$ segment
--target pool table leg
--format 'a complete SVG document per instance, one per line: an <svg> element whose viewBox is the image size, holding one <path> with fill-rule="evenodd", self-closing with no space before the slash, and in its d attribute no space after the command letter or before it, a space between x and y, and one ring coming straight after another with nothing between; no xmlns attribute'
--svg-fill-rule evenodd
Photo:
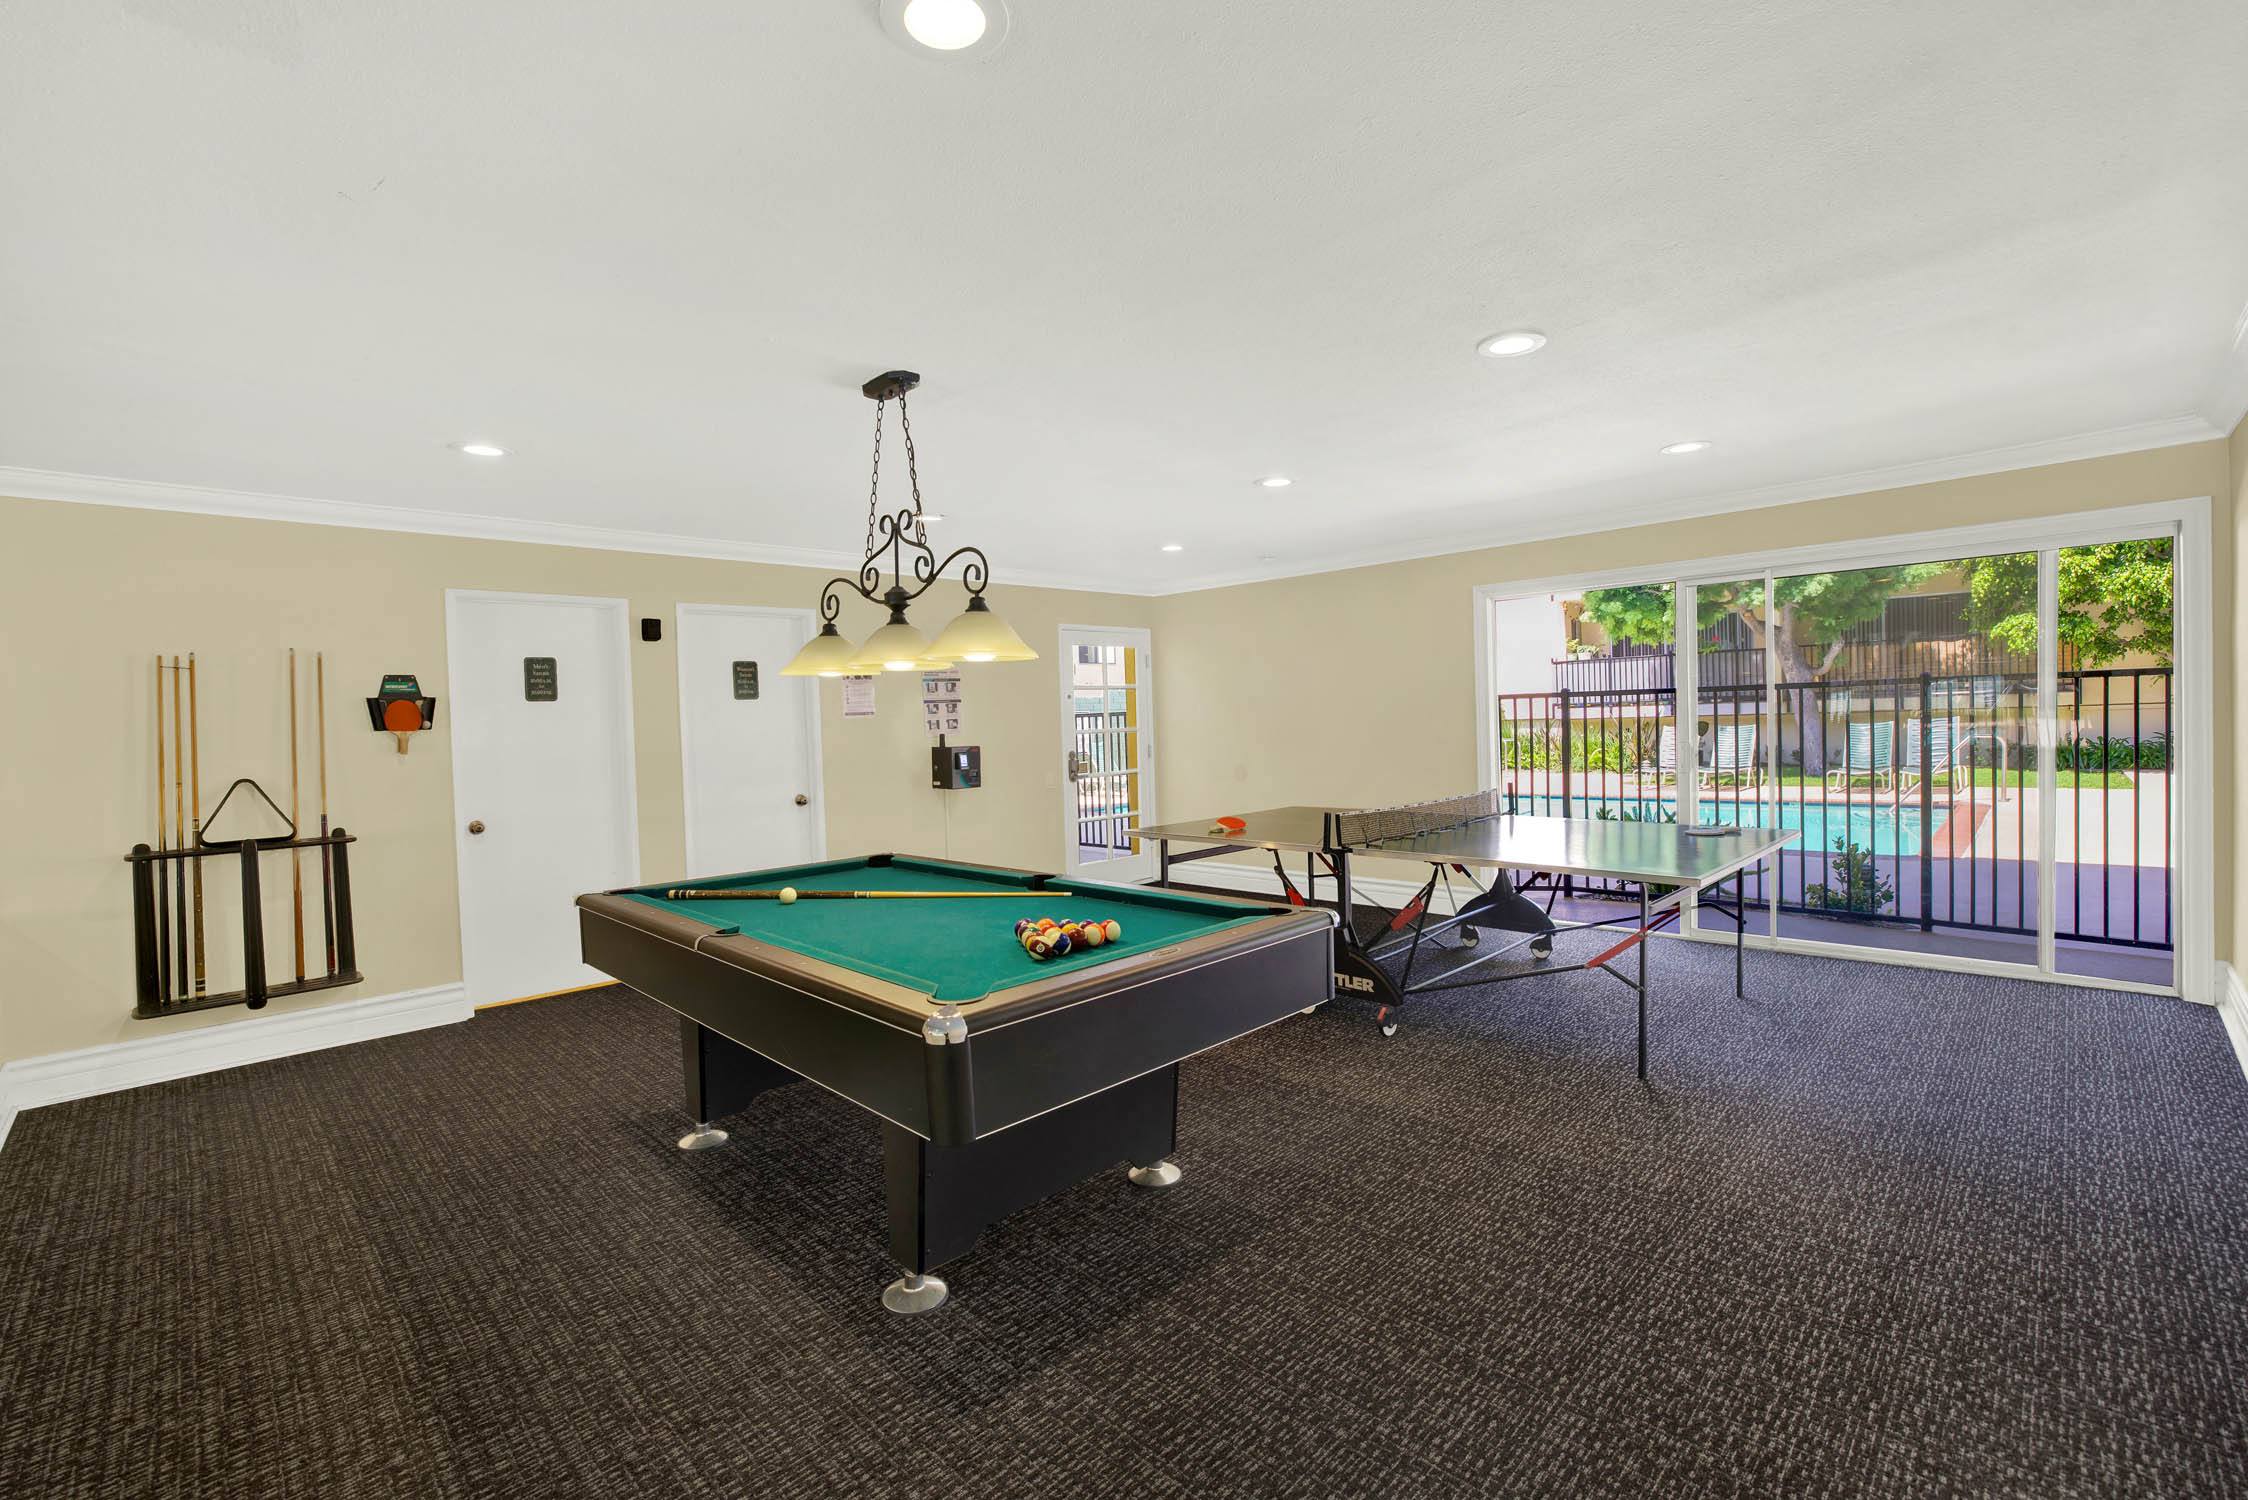
<svg viewBox="0 0 2248 1500"><path fill-rule="evenodd" d="M762 1092L798 1081L800 1076L683 1016L680 1021L686 1111L696 1127L676 1143L681 1150L698 1151L726 1145L729 1135L708 1122L737 1113Z"/></svg>
<svg viewBox="0 0 2248 1500"><path fill-rule="evenodd" d="M946 1300L946 1284L931 1271L970 1251L987 1225L1124 1162L1132 1164L1131 1180L1144 1186L1170 1186L1180 1173L1167 1159L1176 1148L1178 1068L1173 1064L966 1144L941 1146L889 1122L884 1127L891 1252L905 1274L883 1292L884 1306L901 1313L926 1312Z"/></svg>

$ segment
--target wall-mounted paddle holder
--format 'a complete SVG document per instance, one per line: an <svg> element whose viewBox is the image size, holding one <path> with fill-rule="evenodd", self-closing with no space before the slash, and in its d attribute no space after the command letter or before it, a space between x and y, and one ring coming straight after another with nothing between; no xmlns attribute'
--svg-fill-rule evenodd
<svg viewBox="0 0 2248 1500"><path fill-rule="evenodd" d="M125 857L133 866L137 991L136 1018L181 1014L234 1003L261 1010L271 998L358 983L347 849L356 840L339 827L317 838L299 838L294 824L255 781L244 777L230 786L191 848L156 850L142 842ZM327 973L274 984L267 981L259 857L267 852L320 849L329 932ZM190 948L185 905L168 899L174 886L184 891L190 862L229 857L239 860L244 987L230 992L190 994L187 979ZM275 835L211 838L229 799L244 786L253 791L286 830ZM200 985L202 951L198 937L195 978Z"/></svg>
<svg viewBox="0 0 2248 1500"><path fill-rule="evenodd" d="M379 732L390 732L396 739L398 754L407 754L412 733L430 730L434 725L437 700L420 692L417 678L411 674L385 674L379 694L366 700L372 728Z"/></svg>

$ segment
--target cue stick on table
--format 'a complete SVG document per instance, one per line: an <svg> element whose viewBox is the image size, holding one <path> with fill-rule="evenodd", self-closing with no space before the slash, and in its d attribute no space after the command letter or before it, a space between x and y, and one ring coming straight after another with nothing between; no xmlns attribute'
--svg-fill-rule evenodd
<svg viewBox="0 0 2248 1500"><path fill-rule="evenodd" d="M288 651L289 691L288 695L291 772L291 804L289 814L292 841L298 837L299 817L299 784L297 670L295 648ZM292 848L292 894L293 900L295 976L300 985L305 979L305 937L303 887L300 849Z"/></svg>
<svg viewBox="0 0 2248 1500"><path fill-rule="evenodd" d="M988 892L892 890L797 890L793 898L800 900L874 899L1050 899L1073 896L1073 892L1055 890ZM784 890L673 888L661 893L668 900L784 900Z"/></svg>
<svg viewBox="0 0 2248 1500"><path fill-rule="evenodd" d="M325 941L326 972L332 976L337 970L337 953L333 885L333 850L326 842L329 832L325 750L324 652L315 652L317 761L320 817L323 928Z"/></svg>
<svg viewBox="0 0 2248 1500"><path fill-rule="evenodd" d="M169 848L164 809L165 742L163 732L164 686L164 662L160 653L155 657L156 681L154 721L156 754L155 782L158 834L156 849L160 855ZM158 960L158 986L162 1004L171 1001L170 975L168 861L159 859L156 863L156 931Z"/></svg>
<svg viewBox="0 0 2248 1500"><path fill-rule="evenodd" d="M188 705L188 726L190 765L189 777L194 848L200 850L199 720L195 653L189 652L187 664ZM193 964L194 992L198 999L207 993L205 950L203 875L199 851L191 861L193 888Z"/></svg>
<svg viewBox="0 0 2248 1500"><path fill-rule="evenodd" d="M177 655L172 658L173 686L173 764L176 832L175 847L182 850L187 848L184 784L184 748L181 681L183 669ZM176 885L178 971L176 977L179 994L184 1000L188 992L188 878L183 868Z"/></svg>

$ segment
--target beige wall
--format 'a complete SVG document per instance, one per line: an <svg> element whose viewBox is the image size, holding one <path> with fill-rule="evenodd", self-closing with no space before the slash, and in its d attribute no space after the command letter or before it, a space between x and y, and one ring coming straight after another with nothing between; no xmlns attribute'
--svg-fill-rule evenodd
<svg viewBox="0 0 2248 1500"><path fill-rule="evenodd" d="M2233 580L2235 605L2230 636L2234 653L2229 666L2221 666L2220 697L2228 690L2232 693L2233 749L2248 745L2248 692L2240 691L2240 674L2248 662L2248 612L2236 602L2248 596L2248 420L2242 421L2229 436L2225 493L2230 496L2232 551L2230 574ZM2228 796L2232 797L2230 826L2232 837L2229 852L2220 844L2220 891L2238 851L2248 847L2248 797L2240 796L2238 763L2220 754L2217 779L2220 803ZM2248 932L2248 882L2233 879L2232 922L2229 932L2220 932L2218 956L2232 958L2237 950L2226 938ZM2219 638L2225 636L2220 615Z"/></svg>
<svg viewBox="0 0 2248 1500"><path fill-rule="evenodd" d="M240 1010L134 1023L126 847L150 836L150 652L199 652L205 788L212 796L237 774L287 786L283 649L328 651L331 807L365 842L354 851L363 985L333 998L384 994L459 978L448 736L430 734L403 759L356 717L384 671L415 671L429 691L446 698L443 596L448 586L618 596L668 624L678 601L810 606L825 575L779 567L0 499L0 684L12 709L0 784L12 856L0 870L0 1061L236 1019ZM1293 801L1388 801L1453 793L1477 780L1471 600L1475 585L1750 551L2201 495L2216 498L2218 953L2226 955L2248 912L2234 908L2233 848L2248 845L2248 808L2234 806L2233 743L2248 732L2248 705L2235 690L2237 557L2248 557L2248 434L2214 442L1884 492L1157 599L1024 589L994 590L995 604L1049 660L967 668L971 736L985 748L986 787L945 800L925 785L926 750L911 676L883 680L874 720L842 720L837 684L822 685L830 851L905 848L1049 868L1062 854L1056 634L1059 623L1152 626L1158 643L1159 813L1181 819ZM674 644L632 643L643 873L652 880L683 866ZM287 885L269 880L269 927L282 954ZM845 623L863 631L876 617L864 609Z"/></svg>
<svg viewBox="0 0 2248 1500"><path fill-rule="evenodd" d="M386 671L414 671L426 690L446 700L444 590L454 587L627 597L633 615L665 619L664 643L631 641L642 870L651 881L684 868L673 608L679 601L812 607L827 574L782 567L0 499L0 662L11 714L0 785L9 854L0 873L0 1061L241 1018L239 1008L134 1022L127 848L152 836L151 653L197 651L206 809L232 777L251 775L281 797L288 784L284 649L327 652L331 809L363 841L352 854L363 986L275 1003L270 1013L456 980L459 964L449 736L427 734L403 757L366 726L362 704ZM964 667L970 740L984 746L986 787L966 794L933 792L914 676L882 678L876 718L843 720L838 683L821 684L830 852L947 849L946 797L952 855L1054 869L1061 856L1058 624L1148 625L1150 599L1001 587L992 602L1045 657L1044 661ZM286 867L268 862L270 962L290 969ZM927 628L957 612L958 588L941 584ZM861 634L880 618L862 605L843 623ZM231 910L214 882L206 893L215 917ZM214 954L238 945L223 928L208 945Z"/></svg>
<svg viewBox="0 0 2248 1500"><path fill-rule="evenodd" d="M1174 596L1158 601L1161 815L1189 819L1294 802L1385 802L1448 795L1478 784L1472 602L1475 586L1645 565L1651 575L1686 560L2197 496L2213 496L2217 803L2218 955L2231 953L2233 816L2235 519L2242 440L2236 436L2230 478L2225 442L2210 442L1893 490Z"/></svg>

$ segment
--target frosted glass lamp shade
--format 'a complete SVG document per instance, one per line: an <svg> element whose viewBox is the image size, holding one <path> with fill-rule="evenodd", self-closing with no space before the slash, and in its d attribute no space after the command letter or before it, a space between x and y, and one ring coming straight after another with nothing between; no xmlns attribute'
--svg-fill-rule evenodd
<svg viewBox="0 0 2248 1500"><path fill-rule="evenodd" d="M944 629L930 648L932 654L952 660L974 663L1027 661L1038 659L1038 654L999 616L991 611L981 595L971 596L967 609Z"/></svg>
<svg viewBox="0 0 2248 1500"><path fill-rule="evenodd" d="M827 622L810 642L780 670L784 676L840 677L852 671L851 662L856 653L852 643L842 636L833 622Z"/></svg>
<svg viewBox="0 0 2248 1500"><path fill-rule="evenodd" d="M951 660L933 651L928 641L908 621L895 619L873 633L858 649L851 659L850 668L853 672L866 673L877 671L903 672L952 665Z"/></svg>

